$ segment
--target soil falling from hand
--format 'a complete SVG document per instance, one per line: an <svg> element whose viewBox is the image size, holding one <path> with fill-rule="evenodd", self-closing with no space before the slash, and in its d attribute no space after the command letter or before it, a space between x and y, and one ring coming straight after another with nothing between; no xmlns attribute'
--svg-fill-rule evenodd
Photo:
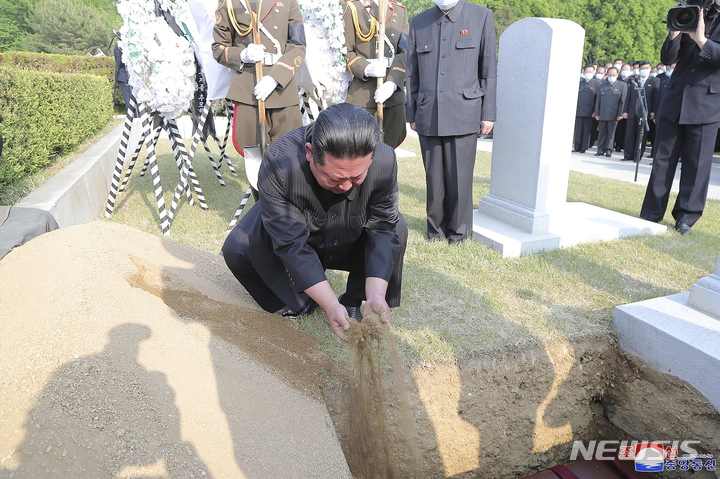
<svg viewBox="0 0 720 479"><path fill-rule="evenodd" d="M393 450L396 455L402 453L416 466L411 469L417 471L420 464L416 436L416 426L412 413L412 408L404 380L404 366L400 360L395 340L389 324L382 323L379 316L369 312L362 323L351 322L351 327L347 334L350 352L353 360L356 376L349 399L349 417L350 445L347 461L355 479L398 478L397 457L393 457ZM381 358L384 348L387 352L393 373L392 384L383 387ZM397 425L394 429L400 432L392 442L387 433L388 420L395 421ZM397 412L393 415L387 413L393 409Z"/></svg>

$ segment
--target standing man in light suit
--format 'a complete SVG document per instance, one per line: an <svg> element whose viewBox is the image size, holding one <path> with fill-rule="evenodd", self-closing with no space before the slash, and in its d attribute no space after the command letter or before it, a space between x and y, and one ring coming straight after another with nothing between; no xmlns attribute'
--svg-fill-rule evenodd
<svg viewBox="0 0 720 479"><path fill-rule="evenodd" d="M446 239L452 244L458 244L472 235L472 185L478 133L487 134L492 130L496 115L496 45L493 13L487 8L461 0L433 0L436 6L415 16L410 23L406 85L408 94L406 112L411 128L418 132L426 175L427 193L427 240Z"/></svg>

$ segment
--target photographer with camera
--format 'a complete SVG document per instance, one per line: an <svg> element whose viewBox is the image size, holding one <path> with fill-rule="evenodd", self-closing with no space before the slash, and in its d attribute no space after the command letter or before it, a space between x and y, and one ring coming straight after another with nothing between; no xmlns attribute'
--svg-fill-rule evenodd
<svg viewBox="0 0 720 479"><path fill-rule="evenodd" d="M715 6L708 0L694 0L688 4L677 4L668 14L668 34L661 51L661 59L664 64L678 63L665 89L657 117L657 142L653 167L641 211L640 218L659 223L664 216L678 161L682 157L680 190L672 212L676 221L675 229L683 235L690 233L692 227L702 215L706 200L712 164L713 151L720 121L720 29L718 25L720 18L720 0L715 0Z"/></svg>

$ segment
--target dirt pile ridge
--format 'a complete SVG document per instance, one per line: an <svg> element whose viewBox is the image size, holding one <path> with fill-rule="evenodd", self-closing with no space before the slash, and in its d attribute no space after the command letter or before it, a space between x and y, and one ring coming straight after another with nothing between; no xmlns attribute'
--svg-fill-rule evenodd
<svg viewBox="0 0 720 479"><path fill-rule="evenodd" d="M349 472L320 393L320 372L326 361L312 338L298 331L293 322L260 311L227 269L221 257L173 243L125 226L98 221L46 234L11 252L0 264L0 365L0 477L156 477L328 477L349 477Z"/></svg>

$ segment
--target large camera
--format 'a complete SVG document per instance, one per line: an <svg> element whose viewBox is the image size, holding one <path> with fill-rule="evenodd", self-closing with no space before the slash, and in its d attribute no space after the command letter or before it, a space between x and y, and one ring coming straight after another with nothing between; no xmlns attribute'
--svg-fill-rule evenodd
<svg viewBox="0 0 720 479"><path fill-rule="evenodd" d="M695 31L697 28L701 11L708 9L714 0L688 0L680 5L670 9L667 16L668 31Z"/></svg>

